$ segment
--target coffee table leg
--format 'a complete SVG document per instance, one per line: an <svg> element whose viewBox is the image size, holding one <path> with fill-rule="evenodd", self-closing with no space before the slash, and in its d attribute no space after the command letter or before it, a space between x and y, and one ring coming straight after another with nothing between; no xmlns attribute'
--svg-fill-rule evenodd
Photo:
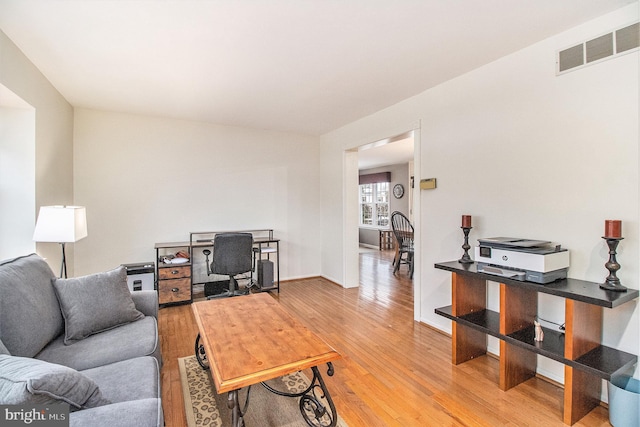
<svg viewBox="0 0 640 427"><path fill-rule="evenodd" d="M313 374L313 379L305 390L293 393L281 391L274 388L265 382L260 383L269 391L280 396L295 398L300 398L299 405L300 412L308 426L315 427L335 427L337 423L337 412L329 392L317 367L312 367ZM333 364L329 361L327 372L328 376L333 376L334 372ZM325 399L329 407L328 409L321 399Z"/></svg>
<svg viewBox="0 0 640 427"><path fill-rule="evenodd" d="M307 393L302 396L299 403L301 413L307 424L312 427L320 426L321 427L335 427L337 422L337 412L329 392L317 367L311 367L314 375L310 389L312 393ZM333 365L328 362L328 375L332 376L334 372ZM330 410L328 411L326 407L318 398L324 398L328 404ZM320 388L321 392L319 396L316 392L316 388ZM310 411L314 417L309 416Z"/></svg>
<svg viewBox="0 0 640 427"><path fill-rule="evenodd" d="M238 398L238 394L239 390L235 390L228 392L228 400L227 404L229 409L231 409L232 413L232 427L243 427L244 424L241 412Z"/></svg>

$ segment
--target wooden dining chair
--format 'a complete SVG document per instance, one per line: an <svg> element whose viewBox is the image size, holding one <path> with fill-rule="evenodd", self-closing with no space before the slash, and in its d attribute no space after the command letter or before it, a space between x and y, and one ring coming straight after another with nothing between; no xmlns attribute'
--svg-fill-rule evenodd
<svg viewBox="0 0 640 427"><path fill-rule="evenodd" d="M394 260L394 275L399 269L401 264L407 264L409 268L409 277L413 278L414 262L414 228L407 217L399 211L394 211L391 216L391 223L397 246L396 253L397 254Z"/></svg>

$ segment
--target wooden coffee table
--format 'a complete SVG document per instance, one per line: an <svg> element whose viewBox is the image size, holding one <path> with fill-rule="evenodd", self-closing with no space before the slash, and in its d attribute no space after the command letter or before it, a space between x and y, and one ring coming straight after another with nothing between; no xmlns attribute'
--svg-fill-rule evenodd
<svg viewBox="0 0 640 427"><path fill-rule="evenodd" d="M311 367L314 376L310 386L305 392L296 394L278 393L284 395L301 398L300 407L303 416L309 425L325 425L336 426L337 414L328 391L317 367L322 364L328 364L328 375L334 375L331 362L341 357L336 351L287 312L268 293L258 293L244 296L196 302L192 306L212 378L218 394L228 392L228 404L232 411L232 426L243 426L243 414L238 401L238 391L242 388ZM331 419L328 425L309 418L305 405L319 419ZM330 405L327 409L316 396L316 388L321 388L323 396Z"/></svg>

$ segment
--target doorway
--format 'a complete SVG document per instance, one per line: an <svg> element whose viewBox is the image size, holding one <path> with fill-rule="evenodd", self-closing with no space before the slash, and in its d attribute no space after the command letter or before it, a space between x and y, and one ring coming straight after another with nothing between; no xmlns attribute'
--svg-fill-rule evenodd
<svg viewBox="0 0 640 427"><path fill-rule="evenodd" d="M413 222L413 190L414 138L412 131L359 147L358 152L359 198L358 204L359 218L359 245L371 248L378 248L380 244L380 231L390 231L390 216L392 212L397 211L401 212Z"/></svg>
<svg viewBox="0 0 640 427"><path fill-rule="evenodd" d="M396 136L383 139L345 150L344 189L345 194L344 217L345 230L343 243L344 247L344 287L358 287L360 282L359 236L360 222L359 195L359 172L361 163L360 156L380 157L379 162L394 163L391 153L383 150L393 150L401 145L391 145L410 138L411 148L408 155L405 154L404 160L410 166L407 171L407 181L404 185L404 195L407 199L408 212L415 229L415 249L413 285L414 295L414 318L418 320L420 311L420 204L418 191L420 178L419 174L420 142L419 122L411 130L396 134ZM404 144L410 144L406 140Z"/></svg>

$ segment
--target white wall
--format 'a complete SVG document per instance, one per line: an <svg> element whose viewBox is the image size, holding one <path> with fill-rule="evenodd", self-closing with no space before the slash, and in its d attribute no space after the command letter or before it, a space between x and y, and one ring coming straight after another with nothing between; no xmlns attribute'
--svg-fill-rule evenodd
<svg viewBox="0 0 640 427"><path fill-rule="evenodd" d="M34 228L37 211L40 206L61 204L66 205L73 204L73 110L71 106L29 60L4 33L0 31L0 83L29 105L35 108L35 127L31 129L35 139L35 163L31 166L35 172L35 188L30 196L33 200L18 207L12 206L0 205L2 212L14 217L28 218ZM58 244L50 243L39 243L36 251L46 259L56 273L59 269L61 258L61 251ZM4 247L6 243L0 238L4 255L15 256L23 255L29 243L25 241L19 246ZM68 273L73 276L74 266L73 259L74 245L68 245ZM34 139L27 143L33 144Z"/></svg>
<svg viewBox="0 0 640 427"><path fill-rule="evenodd" d="M35 220L35 112L34 108L16 107L2 107L2 99L0 99L0 208L0 260L35 251L35 244L32 239Z"/></svg>
<svg viewBox="0 0 640 427"><path fill-rule="evenodd" d="M623 265L618 275L626 286L637 289L640 270L639 261L638 114L638 52L630 54L557 77L555 73L555 51L638 20L638 8L635 4L527 48L326 135L322 139L324 213L323 273L328 276L342 279L344 272L334 258L351 255L330 250L330 242L339 238L344 228L342 192L342 158L344 150L396 134L409 123L420 122L420 156L417 176L437 178L438 189L419 192L420 213L419 222L421 245L420 262L419 319L444 331L451 331L450 321L434 314L434 308L450 304L450 273L432 268L435 262L459 259L461 253L460 216L467 213L473 215L472 242L481 237L510 236L557 241L571 250L570 277L598 282L604 279L607 250L602 238L605 219L622 219L624 239L620 245L618 260ZM637 300L614 309L605 310L603 342L607 345L639 354L639 312ZM542 297L540 305L540 316L562 322L564 305L561 298ZM561 365L542 361L538 368L549 376L562 379ZM496 295L492 291L489 304L496 305Z"/></svg>
<svg viewBox="0 0 640 427"><path fill-rule="evenodd" d="M154 243L189 240L189 232L273 228L276 237L281 239L280 279L320 275L319 187L318 138L305 136L215 125L197 122L113 113L77 108L75 116L74 154L75 197L76 203L87 207L88 237L76 244L77 274L84 274L114 267L122 263L154 261Z"/></svg>

